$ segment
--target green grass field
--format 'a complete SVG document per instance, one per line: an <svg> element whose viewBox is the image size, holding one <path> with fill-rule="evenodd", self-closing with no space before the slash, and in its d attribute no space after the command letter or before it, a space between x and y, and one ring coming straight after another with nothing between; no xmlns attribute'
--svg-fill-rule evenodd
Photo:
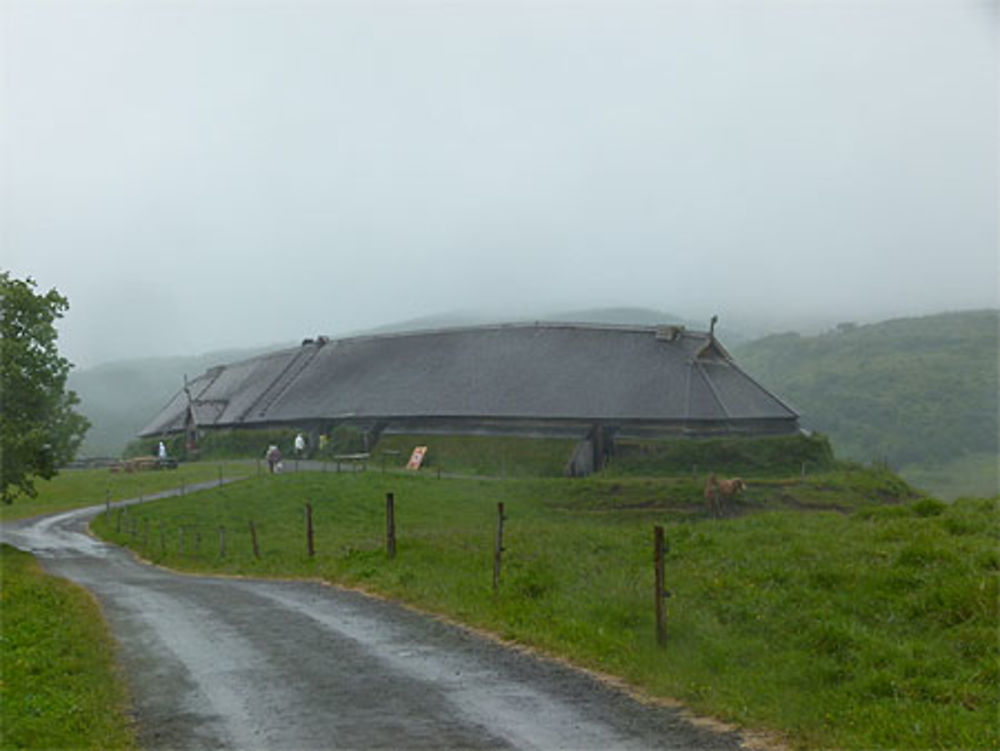
<svg viewBox="0 0 1000 751"><path fill-rule="evenodd" d="M31 555L0 544L0 724L0 749L131 749L136 746L127 714L127 695L115 670L113 645L96 603L82 588L45 574Z"/></svg>
<svg viewBox="0 0 1000 751"><path fill-rule="evenodd" d="M50 480L36 480L37 497L22 496L9 505L0 504L0 522L63 511L75 508L104 503L107 498L113 501L147 495L172 488L218 479L220 467L225 478L244 477L256 472L254 465L238 462L184 464L175 470L163 470L126 473L113 473L107 469L62 470Z"/></svg>
<svg viewBox="0 0 1000 751"><path fill-rule="evenodd" d="M144 557L176 569L256 576L319 577L395 598L620 677L650 695L680 699L694 710L750 728L771 731L798 748L986 749L999 747L997 610L1000 563L997 500L961 501L951 505L914 497L906 485L887 473L841 472L800 478L753 478L738 517L713 522L704 516L697 478L630 478L463 480L370 473L267 476L134 509L124 518L99 516L93 526L99 534L134 548ZM652 527L665 525L670 548L667 565L669 644L661 649L654 644ZM492 553L497 501L506 504L505 558L499 594L492 593ZM395 493L398 555L389 561L384 551L385 492ZM304 504L313 505L316 557L306 555ZM247 524L253 520L262 558L253 557ZM226 555L219 555L219 527L226 528Z"/></svg>

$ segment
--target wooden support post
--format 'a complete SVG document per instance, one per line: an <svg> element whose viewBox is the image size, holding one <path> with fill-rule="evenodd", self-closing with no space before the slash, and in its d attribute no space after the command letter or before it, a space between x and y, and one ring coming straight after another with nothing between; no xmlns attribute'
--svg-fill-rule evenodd
<svg viewBox="0 0 1000 751"><path fill-rule="evenodd" d="M218 528L219 544L219 557L224 558L226 554L226 530L225 526L221 526Z"/></svg>
<svg viewBox="0 0 1000 751"><path fill-rule="evenodd" d="M306 511L306 525L307 547L309 557L314 557L315 552L314 545L314 535L312 509L312 505L307 503L305 507Z"/></svg>
<svg viewBox="0 0 1000 751"><path fill-rule="evenodd" d="M386 494L386 544L388 557L391 559L395 557L396 551L396 536L394 512L394 494L390 492Z"/></svg>
<svg viewBox="0 0 1000 751"><path fill-rule="evenodd" d="M260 554L258 545L258 541L255 526L252 520L249 523L249 528L251 536L254 557L259 560Z"/></svg>
<svg viewBox="0 0 1000 751"><path fill-rule="evenodd" d="M504 504L501 502L497 504L497 522L494 549L493 564L493 590L494 594L498 594L501 571L503 547L503 527L505 519L504 512Z"/></svg>
<svg viewBox="0 0 1000 751"><path fill-rule="evenodd" d="M655 585L656 638L659 646L664 646L666 642L666 613L665 600L669 595L665 588L665 555L667 548L664 538L664 532L662 526L654 525L654 551Z"/></svg>
<svg viewBox="0 0 1000 751"><path fill-rule="evenodd" d="M178 554L183 556L184 550L184 532L183 527L179 527L178 530L179 537L178 538Z"/></svg>
<svg viewBox="0 0 1000 751"><path fill-rule="evenodd" d="M201 537L200 532L196 530L194 534L194 553L195 557L200 556L200 549Z"/></svg>

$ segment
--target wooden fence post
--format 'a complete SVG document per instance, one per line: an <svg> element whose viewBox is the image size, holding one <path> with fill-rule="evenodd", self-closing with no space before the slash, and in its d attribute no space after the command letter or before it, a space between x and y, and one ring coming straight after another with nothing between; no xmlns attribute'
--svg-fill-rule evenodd
<svg viewBox="0 0 1000 751"><path fill-rule="evenodd" d="M106 521L110 522L110 489L106 489L105 499L106 515Z"/></svg>
<svg viewBox="0 0 1000 751"><path fill-rule="evenodd" d="M220 463L218 466L218 485L220 488L223 484L223 468Z"/></svg>
<svg viewBox="0 0 1000 751"><path fill-rule="evenodd" d="M225 526L221 526L218 528L219 540L219 557L224 559L226 552L226 542L225 538L226 532Z"/></svg>
<svg viewBox="0 0 1000 751"><path fill-rule="evenodd" d="M116 534L120 534L121 532L122 519L123 513L123 509L119 507L118 512L116 519Z"/></svg>
<svg viewBox="0 0 1000 751"><path fill-rule="evenodd" d="M161 551L161 555L165 555L165 547L166 549L165 540L165 530L161 521L159 528L160 543Z"/></svg>
<svg viewBox="0 0 1000 751"><path fill-rule="evenodd" d="M306 530L308 555L314 558L314 531L313 527L312 506L308 502L305 507L306 511Z"/></svg>
<svg viewBox="0 0 1000 751"><path fill-rule="evenodd" d="M183 527L178 527L179 538L178 539L178 554L183 556L184 548L184 532Z"/></svg>
<svg viewBox="0 0 1000 751"><path fill-rule="evenodd" d="M668 548L664 540L664 532L662 526L654 525L654 551L655 585L656 635L658 645L662 646L666 645L666 616L665 599L671 595L665 588L665 553Z"/></svg>
<svg viewBox="0 0 1000 751"><path fill-rule="evenodd" d="M498 594L501 571L503 547L503 526L505 518L504 513L504 504L501 502L497 504L497 523L495 539L493 563L493 588L494 594Z"/></svg>
<svg viewBox="0 0 1000 751"><path fill-rule="evenodd" d="M396 553L396 536L394 512L394 494L390 492L386 494L386 538L387 554L390 559L394 558Z"/></svg>
<svg viewBox="0 0 1000 751"><path fill-rule="evenodd" d="M249 523L249 528L251 536L254 557L259 560L260 554L258 544L257 536L255 526L252 520Z"/></svg>

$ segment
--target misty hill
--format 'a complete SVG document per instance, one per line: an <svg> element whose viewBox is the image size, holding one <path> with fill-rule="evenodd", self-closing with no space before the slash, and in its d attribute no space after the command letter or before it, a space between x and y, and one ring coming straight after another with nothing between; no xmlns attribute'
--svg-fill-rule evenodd
<svg viewBox="0 0 1000 751"><path fill-rule="evenodd" d="M863 461L880 460L902 469L905 475L918 465L928 470L962 462L980 472L992 473L992 492L996 492L998 441L998 310L982 310L894 320L863 326L844 324L825 334L807 337L792 333L763 338L732 349L742 367L802 412L802 425L829 435L839 456ZM980 481L981 492L990 492Z"/></svg>
<svg viewBox="0 0 1000 751"><path fill-rule="evenodd" d="M592 308L535 315L520 314L499 316L470 311L460 311L419 317L364 330L359 334L391 333L443 328L485 325L498 322L526 322L538 320L553 322L565 322L624 325L691 324L673 314L642 307L616 307L612 308ZM707 321L699 327L707 329Z"/></svg>
<svg viewBox="0 0 1000 751"><path fill-rule="evenodd" d="M195 377L214 365L251 357L277 347L270 346L247 349L227 350L197 355L116 361L91 368L72 371L67 385L81 397L80 411L90 419L92 424L81 448L80 455L86 457L119 455L124 447L149 420L183 385L184 376Z"/></svg>

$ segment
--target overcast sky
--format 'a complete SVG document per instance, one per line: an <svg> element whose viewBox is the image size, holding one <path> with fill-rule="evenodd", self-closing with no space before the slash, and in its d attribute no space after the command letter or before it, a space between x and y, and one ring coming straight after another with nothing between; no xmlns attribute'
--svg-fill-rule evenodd
<svg viewBox="0 0 1000 751"><path fill-rule="evenodd" d="M644 306L699 319L717 311L726 318L863 320L998 305L998 3L960 0L557 2L249 1L2 0L0 267L68 295L72 307L61 328L61 349L81 367L123 357L183 353L299 339L453 310L486 310L500 317L593 306Z"/></svg>

